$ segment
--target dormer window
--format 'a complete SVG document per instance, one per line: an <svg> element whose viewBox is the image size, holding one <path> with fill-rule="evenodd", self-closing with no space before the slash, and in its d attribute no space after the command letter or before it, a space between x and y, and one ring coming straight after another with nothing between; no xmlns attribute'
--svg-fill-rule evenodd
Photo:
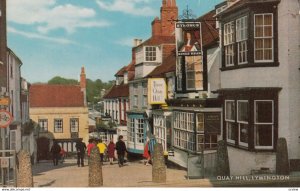
<svg viewBox="0 0 300 191"><path fill-rule="evenodd" d="M145 58L145 61L156 61L156 47L152 46L148 46L150 47L145 47L145 56L146 54Z"/></svg>

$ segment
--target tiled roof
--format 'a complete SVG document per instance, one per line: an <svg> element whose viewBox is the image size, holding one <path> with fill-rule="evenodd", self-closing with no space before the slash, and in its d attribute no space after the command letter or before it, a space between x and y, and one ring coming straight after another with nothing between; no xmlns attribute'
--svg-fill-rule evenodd
<svg viewBox="0 0 300 191"><path fill-rule="evenodd" d="M175 35L173 36L153 36L140 44L138 47L143 46L150 46L154 45L167 44L175 44Z"/></svg>
<svg viewBox="0 0 300 191"><path fill-rule="evenodd" d="M84 96L80 86L76 85L55 85L42 84L38 85L31 85L29 90L30 106L31 107L84 107Z"/></svg>
<svg viewBox="0 0 300 191"><path fill-rule="evenodd" d="M161 65L160 65L153 70L147 77L164 77L163 75L169 72L174 72L176 69L176 57L175 48L174 50L169 56L165 58Z"/></svg>
<svg viewBox="0 0 300 191"><path fill-rule="evenodd" d="M116 76L123 76L125 71L126 71L127 66L125 66L121 68L115 75Z"/></svg>
<svg viewBox="0 0 300 191"><path fill-rule="evenodd" d="M104 99L109 99L121 97L128 97L129 95L129 85L127 84L123 84L119 85L115 85L110 89L108 93L103 96Z"/></svg>
<svg viewBox="0 0 300 191"><path fill-rule="evenodd" d="M219 39L219 33L217 29L216 28L216 22L214 17L213 16L215 15L215 11L213 10L209 12L202 16L197 19L198 20L202 22L201 28L202 30L202 40L203 46L208 46L212 44L217 42Z"/></svg>
<svg viewBox="0 0 300 191"><path fill-rule="evenodd" d="M132 62L126 67L126 71L135 71L135 66L134 62Z"/></svg>

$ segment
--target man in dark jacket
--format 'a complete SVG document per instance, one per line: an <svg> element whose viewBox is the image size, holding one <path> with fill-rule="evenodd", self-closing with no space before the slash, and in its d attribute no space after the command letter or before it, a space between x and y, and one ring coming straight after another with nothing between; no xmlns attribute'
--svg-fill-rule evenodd
<svg viewBox="0 0 300 191"><path fill-rule="evenodd" d="M119 167L122 167L124 162L125 151L126 153L127 151L126 146L123 140L123 136L121 134L118 139L118 142L116 143L116 147L118 158Z"/></svg>
<svg viewBox="0 0 300 191"><path fill-rule="evenodd" d="M84 157L86 149L86 147L85 143L82 142L82 139L79 139L77 142L75 148L76 146L77 154L77 164L79 168L81 163L81 167L84 167Z"/></svg>
<svg viewBox="0 0 300 191"><path fill-rule="evenodd" d="M60 155L61 148L55 140L54 143L52 147L51 146L51 151L53 159L54 166L57 166L58 164L58 162Z"/></svg>

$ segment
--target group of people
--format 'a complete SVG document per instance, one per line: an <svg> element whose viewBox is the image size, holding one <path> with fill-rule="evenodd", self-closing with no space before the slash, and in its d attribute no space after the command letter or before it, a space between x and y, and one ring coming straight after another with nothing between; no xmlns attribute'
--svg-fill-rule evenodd
<svg viewBox="0 0 300 191"><path fill-rule="evenodd" d="M124 165L124 160L125 154L127 151L126 146L123 140L123 136L121 135L120 135L116 144L111 139L108 145L104 143L100 138L100 140L94 139L90 139L88 144L86 148L84 142L79 143L75 144L77 145L78 144L78 148L76 147L78 152L77 161L78 166L82 166L84 165L83 158L84 158L85 150L87 150L87 154L89 158L90 157L92 149L97 146L100 156L100 160L102 165L105 157L108 157L111 166L112 164L113 166L113 162L116 157L115 156L115 150L117 151L118 161L118 163L120 167ZM84 151L81 151L81 148L84 148Z"/></svg>

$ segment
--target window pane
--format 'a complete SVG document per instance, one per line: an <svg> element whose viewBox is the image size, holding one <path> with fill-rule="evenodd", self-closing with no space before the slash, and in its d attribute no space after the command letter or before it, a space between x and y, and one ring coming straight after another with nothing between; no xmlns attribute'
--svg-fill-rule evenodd
<svg viewBox="0 0 300 191"><path fill-rule="evenodd" d="M231 120L235 120L235 102L233 101L226 101L226 119Z"/></svg>
<svg viewBox="0 0 300 191"><path fill-rule="evenodd" d="M240 142L247 143L248 143L248 124L244 124L240 123L239 125L240 129Z"/></svg>
<svg viewBox="0 0 300 191"><path fill-rule="evenodd" d="M264 39L264 48L270 48L271 50L272 46L272 39Z"/></svg>
<svg viewBox="0 0 300 191"><path fill-rule="evenodd" d="M255 140L255 145L258 146L272 146L272 129L272 125L256 125Z"/></svg>
<svg viewBox="0 0 300 191"><path fill-rule="evenodd" d="M261 25L263 25L263 15L255 15L255 24L256 26Z"/></svg>
<svg viewBox="0 0 300 191"><path fill-rule="evenodd" d="M239 102L238 100L238 121L248 122L248 102Z"/></svg>
<svg viewBox="0 0 300 191"><path fill-rule="evenodd" d="M273 123L273 109L272 102L270 101L256 101L256 118L255 122L258 123Z"/></svg>
<svg viewBox="0 0 300 191"><path fill-rule="evenodd" d="M231 140L235 140L235 136L236 138L235 133L234 123L230 122L226 122L227 126L227 132L228 130L227 137L227 138Z"/></svg>
<svg viewBox="0 0 300 191"><path fill-rule="evenodd" d="M273 36L272 31L272 26L265 26L264 29L264 37L272 37Z"/></svg>
<svg viewBox="0 0 300 191"><path fill-rule="evenodd" d="M263 50L256 50L255 53L255 60L263 60Z"/></svg>
<svg viewBox="0 0 300 191"><path fill-rule="evenodd" d="M272 15L264 15L264 25L272 25Z"/></svg>

